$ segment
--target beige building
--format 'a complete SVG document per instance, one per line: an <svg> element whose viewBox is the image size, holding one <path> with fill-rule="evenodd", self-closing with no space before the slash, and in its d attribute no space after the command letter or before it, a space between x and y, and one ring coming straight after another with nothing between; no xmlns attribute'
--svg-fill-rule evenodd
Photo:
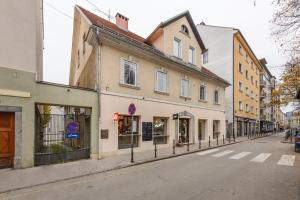
<svg viewBox="0 0 300 200"><path fill-rule="evenodd" d="M153 149L154 141L165 147L172 145L174 140L177 144L197 143L200 139L206 142L210 139L215 140L225 135L225 88L229 85L227 81L219 77L202 66L202 55L206 50L189 12L182 13L162 23L145 39L128 30L128 18L118 13L114 24L76 5L75 10L72 52L70 71L70 85L97 89L99 96L100 113L99 124L100 139L99 146L100 156L128 152L131 142L131 131L134 136L133 143L137 150ZM132 103L136 104L136 111L132 119L128 113L128 106Z"/></svg>

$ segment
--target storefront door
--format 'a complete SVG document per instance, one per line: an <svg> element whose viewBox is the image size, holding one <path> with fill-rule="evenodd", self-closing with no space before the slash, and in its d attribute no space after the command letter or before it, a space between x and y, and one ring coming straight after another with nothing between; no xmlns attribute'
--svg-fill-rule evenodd
<svg viewBox="0 0 300 200"><path fill-rule="evenodd" d="M179 121L179 142L182 143L188 143L189 141L189 119L184 118L180 118Z"/></svg>
<svg viewBox="0 0 300 200"><path fill-rule="evenodd" d="M14 113L0 112L0 168L8 167L12 167L13 166L14 148L14 131L15 127L14 118Z"/></svg>

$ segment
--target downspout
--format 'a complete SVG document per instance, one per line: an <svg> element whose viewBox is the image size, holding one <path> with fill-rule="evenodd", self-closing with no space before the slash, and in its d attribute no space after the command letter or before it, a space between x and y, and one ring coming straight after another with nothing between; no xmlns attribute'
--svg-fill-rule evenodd
<svg viewBox="0 0 300 200"><path fill-rule="evenodd" d="M234 108L235 104L234 102L235 100L235 93L234 95L235 87L234 89L235 85L235 76L234 78L235 72L234 74L235 69L234 66L235 68L234 63L235 65L234 61L235 63L234 56L234 35L233 33L233 37L232 40L233 38L232 44L233 42L232 48L233 46L232 53L232 68L233 72L231 73L233 73L232 84L232 88L233 92L232 95L233 101L232 105L233 113L232 130L233 137L235 137L236 139L235 132L235 106Z"/></svg>
<svg viewBox="0 0 300 200"><path fill-rule="evenodd" d="M98 142L99 140L98 147L98 159L101 159L102 157L102 152L101 135L100 136L102 124L101 117L101 48L102 42L101 44L99 34L99 30L100 29L96 28L96 38L97 42L96 49L96 65L97 81L96 79L97 85L97 90L96 88L98 95L98 128L99 126L98 135Z"/></svg>

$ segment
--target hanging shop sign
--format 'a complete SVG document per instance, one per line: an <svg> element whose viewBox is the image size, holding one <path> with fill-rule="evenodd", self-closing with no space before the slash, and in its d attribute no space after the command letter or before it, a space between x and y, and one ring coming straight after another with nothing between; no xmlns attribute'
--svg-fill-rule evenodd
<svg viewBox="0 0 300 200"><path fill-rule="evenodd" d="M119 113L115 112L117 113L114 113L113 119L114 121L118 121L119 119Z"/></svg>

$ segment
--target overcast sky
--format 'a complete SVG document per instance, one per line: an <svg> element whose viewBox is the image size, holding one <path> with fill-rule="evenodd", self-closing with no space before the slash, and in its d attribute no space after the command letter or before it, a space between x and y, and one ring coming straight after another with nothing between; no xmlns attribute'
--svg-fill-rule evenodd
<svg viewBox="0 0 300 200"><path fill-rule="evenodd" d="M44 43L44 80L57 83L68 84L69 77L70 59L71 48L74 7L77 4L91 11L100 16L105 17L92 5L87 1L91 2L104 12L110 11L113 17L118 11L129 18L129 29L141 36L147 37L161 21L164 21L185 10L189 10L195 23L197 24L203 21L207 24L212 25L225 26L234 27L240 29L258 58L266 57L270 70L275 76L279 77L282 68L275 67L285 62L287 58L278 52L278 48L270 34L270 30L271 26L270 21L276 8L271 4L273 0L256 0L256 6L254 6L254 0L167 0L153 0L149 1L135 0L48 0L44 0L44 28L45 32Z"/></svg>

